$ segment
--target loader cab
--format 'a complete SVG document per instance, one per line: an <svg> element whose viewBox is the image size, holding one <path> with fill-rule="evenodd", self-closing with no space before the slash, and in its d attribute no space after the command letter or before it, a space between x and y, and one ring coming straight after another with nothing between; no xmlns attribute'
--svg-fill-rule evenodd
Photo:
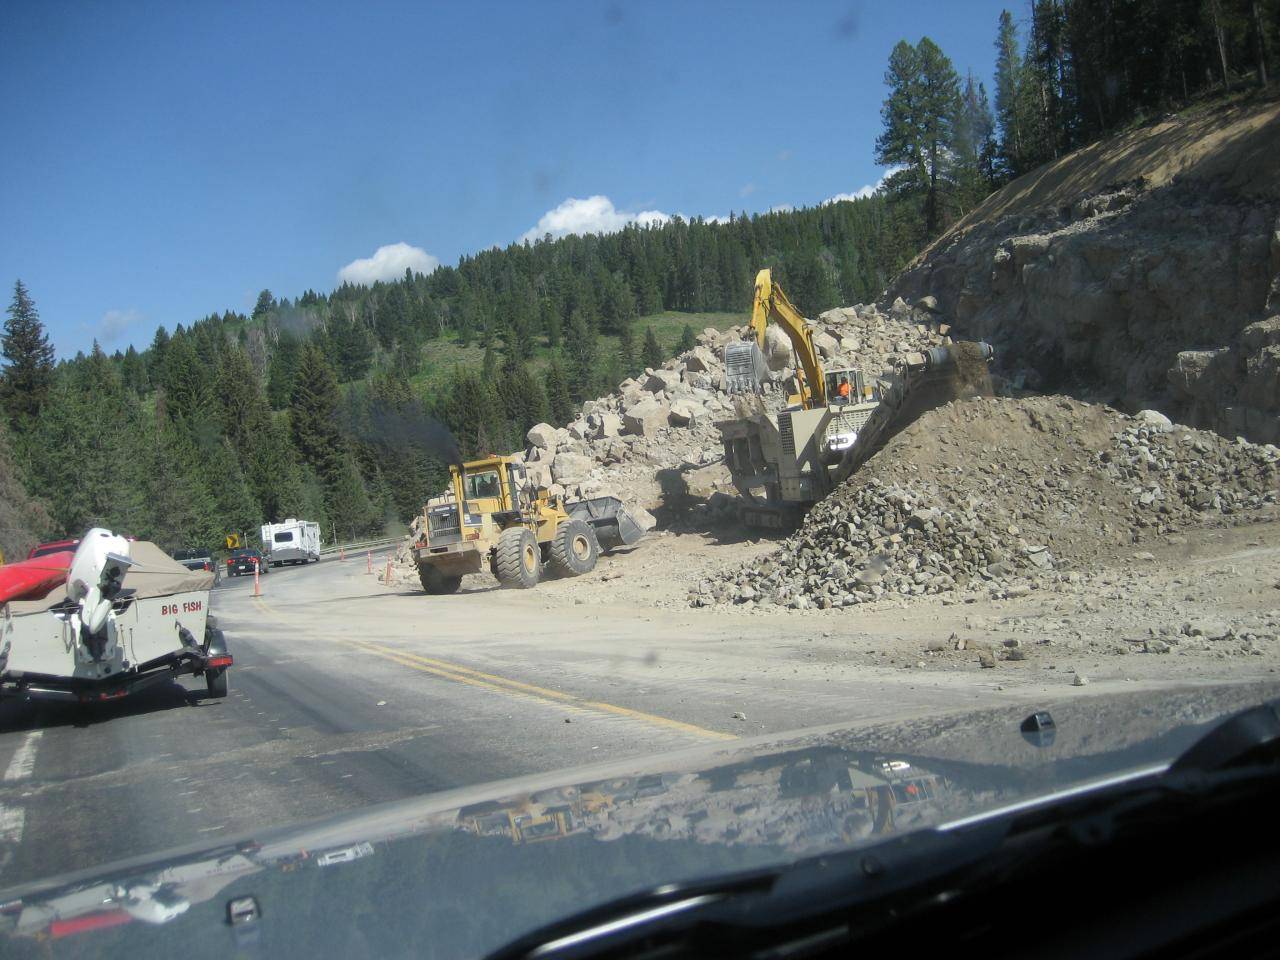
<svg viewBox="0 0 1280 960"><path fill-rule="evenodd" d="M521 491L526 481L523 466L504 457L493 457L482 460L468 462L454 468L455 497L463 506L464 526L480 526L483 517L490 517L500 528L519 521L527 508Z"/></svg>

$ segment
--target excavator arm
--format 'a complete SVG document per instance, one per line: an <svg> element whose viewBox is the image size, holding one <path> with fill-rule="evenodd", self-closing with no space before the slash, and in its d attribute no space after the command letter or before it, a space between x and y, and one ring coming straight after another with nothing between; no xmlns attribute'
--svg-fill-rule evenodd
<svg viewBox="0 0 1280 960"><path fill-rule="evenodd" d="M797 358L798 400L805 409L827 404L825 375L809 330L802 315L790 302L781 288L773 282L770 269L763 269L757 274L751 324L757 346L764 350L767 324L771 320L787 334Z"/></svg>

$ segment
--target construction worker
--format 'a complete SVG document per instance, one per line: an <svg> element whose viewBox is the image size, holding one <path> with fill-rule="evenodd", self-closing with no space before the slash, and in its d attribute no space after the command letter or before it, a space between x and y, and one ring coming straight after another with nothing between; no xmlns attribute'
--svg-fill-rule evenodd
<svg viewBox="0 0 1280 960"><path fill-rule="evenodd" d="M849 402L851 391L851 387L847 378L841 378L837 388L837 394L841 401L845 403Z"/></svg>

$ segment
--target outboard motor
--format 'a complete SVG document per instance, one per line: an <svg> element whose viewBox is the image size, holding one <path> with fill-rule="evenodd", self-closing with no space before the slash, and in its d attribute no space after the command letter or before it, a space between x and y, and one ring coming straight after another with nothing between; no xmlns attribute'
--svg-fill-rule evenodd
<svg viewBox="0 0 1280 960"><path fill-rule="evenodd" d="M129 557L130 541L102 528L94 528L85 535L73 558L67 580L67 596L79 606L80 638L95 661L102 659L107 648L109 619L114 600L120 593L124 576L133 562Z"/></svg>

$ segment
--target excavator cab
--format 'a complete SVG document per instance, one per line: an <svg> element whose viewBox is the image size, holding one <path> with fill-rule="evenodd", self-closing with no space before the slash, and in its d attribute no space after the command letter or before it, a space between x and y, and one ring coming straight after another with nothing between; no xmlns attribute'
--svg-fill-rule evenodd
<svg viewBox="0 0 1280 960"><path fill-rule="evenodd" d="M825 375L826 395L829 405L840 406L879 401L879 385L874 379L869 382L864 372L852 369L828 370Z"/></svg>

